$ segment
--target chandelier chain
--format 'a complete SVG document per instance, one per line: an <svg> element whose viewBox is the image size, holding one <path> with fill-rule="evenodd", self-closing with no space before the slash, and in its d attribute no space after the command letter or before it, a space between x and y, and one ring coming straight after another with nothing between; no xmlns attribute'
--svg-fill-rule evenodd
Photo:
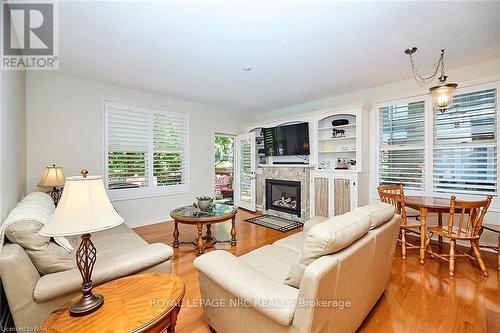
<svg viewBox="0 0 500 333"><path fill-rule="evenodd" d="M409 54L412 71L413 75L415 79L421 86L435 78L440 68L441 70L441 74L440 79L446 79L446 77L444 73L444 48L443 50L442 48L440 57L437 64L434 72L432 75L425 77L423 76L417 71L415 62L413 58L412 53Z"/></svg>

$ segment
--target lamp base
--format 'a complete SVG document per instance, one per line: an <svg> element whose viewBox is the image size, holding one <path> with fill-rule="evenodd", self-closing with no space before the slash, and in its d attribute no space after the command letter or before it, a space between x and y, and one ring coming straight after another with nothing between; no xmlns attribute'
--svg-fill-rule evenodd
<svg viewBox="0 0 500 333"><path fill-rule="evenodd" d="M55 206L57 206L59 201L61 198L63 190L63 188L54 186L52 189L47 192L52 198L54 202Z"/></svg>
<svg viewBox="0 0 500 333"><path fill-rule="evenodd" d="M69 311L71 316L78 317L87 315L95 311L101 307L104 303L104 297L99 294L92 294L88 296L84 296L79 300L76 303L72 304Z"/></svg>
<svg viewBox="0 0 500 333"><path fill-rule="evenodd" d="M91 235L87 233L81 236L81 242L76 254L76 262L81 274L83 280L82 285L82 297L70 307L70 316L85 316L99 309L104 304L104 297L101 295L92 293L92 289L93 289L91 277L97 254L97 250L90 239Z"/></svg>

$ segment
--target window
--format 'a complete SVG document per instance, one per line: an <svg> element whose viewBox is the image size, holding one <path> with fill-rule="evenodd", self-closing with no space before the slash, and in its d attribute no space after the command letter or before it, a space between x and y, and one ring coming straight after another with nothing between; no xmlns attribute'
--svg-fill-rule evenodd
<svg viewBox="0 0 500 333"><path fill-rule="evenodd" d="M495 88L463 94L455 95L454 106L444 113L434 112L434 160L433 175L434 192L473 194L481 195L496 194L497 182L496 173L497 163L496 152L497 148L496 141L496 93Z"/></svg>
<svg viewBox="0 0 500 333"><path fill-rule="evenodd" d="M410 103L386 106L379 109L380 121L380 137L379 166L379 182L383 184L398 184L402 181L406 188L418 190L422 190L424 186L424 127L425 101L418 101Z"/></svg>
<svg viewBox="0 0 500 333"><path fill-rule="evenodd" d="M106 170L106 185L112 198L122 198L160 194L179 193L187 191L188 151L188 119L187 114L155 110L109 102L105 102L106 144L105 152Z"/></svg>
<svg viewBox="0 0 500 333"><path fill-rule="evenodd" d="M378 109L379 149L377 153L378 171L377 184L395 184L402 182L406 189L428 195L437 195L448 196L452 194L459 194L463 197L474 196L497 195L497 181L497 147L498 143L496 107L497 103L497 83L459 90L455 96L454 105L443 113L433 110L430 100L427 96L410 100L383 104Z"/></svg>

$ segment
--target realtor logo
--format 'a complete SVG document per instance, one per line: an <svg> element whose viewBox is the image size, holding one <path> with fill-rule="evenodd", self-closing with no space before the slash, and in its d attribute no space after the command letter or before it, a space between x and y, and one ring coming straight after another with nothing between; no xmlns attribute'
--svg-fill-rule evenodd
<svg viewBox="0 0 500 333"><path fill-rule="evenodd" d="M19 1L11 1L2 3L3 15L3 47L1 68L15 70L58 70L58 40L56 3L40 1L35 2Z"/></svg>

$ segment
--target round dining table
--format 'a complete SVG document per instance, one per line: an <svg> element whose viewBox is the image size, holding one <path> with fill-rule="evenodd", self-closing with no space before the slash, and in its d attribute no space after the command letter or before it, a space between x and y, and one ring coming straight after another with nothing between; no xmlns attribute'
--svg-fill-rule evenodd
<svg viewBox="0 0 500 333"><path fill-rule="evenodd" d="M450 213L450 199L441 197L423 196L405 196L405 206L415 209L420 211L420 249L419 256L421 264L424 264L425 256L426 226L428 213L438 213L438 225L442 227L442 213ZM438 238L439 247L443 246L442 245L442 238L440 235ZM455 208L459 208L458 206Z"/></svg>

